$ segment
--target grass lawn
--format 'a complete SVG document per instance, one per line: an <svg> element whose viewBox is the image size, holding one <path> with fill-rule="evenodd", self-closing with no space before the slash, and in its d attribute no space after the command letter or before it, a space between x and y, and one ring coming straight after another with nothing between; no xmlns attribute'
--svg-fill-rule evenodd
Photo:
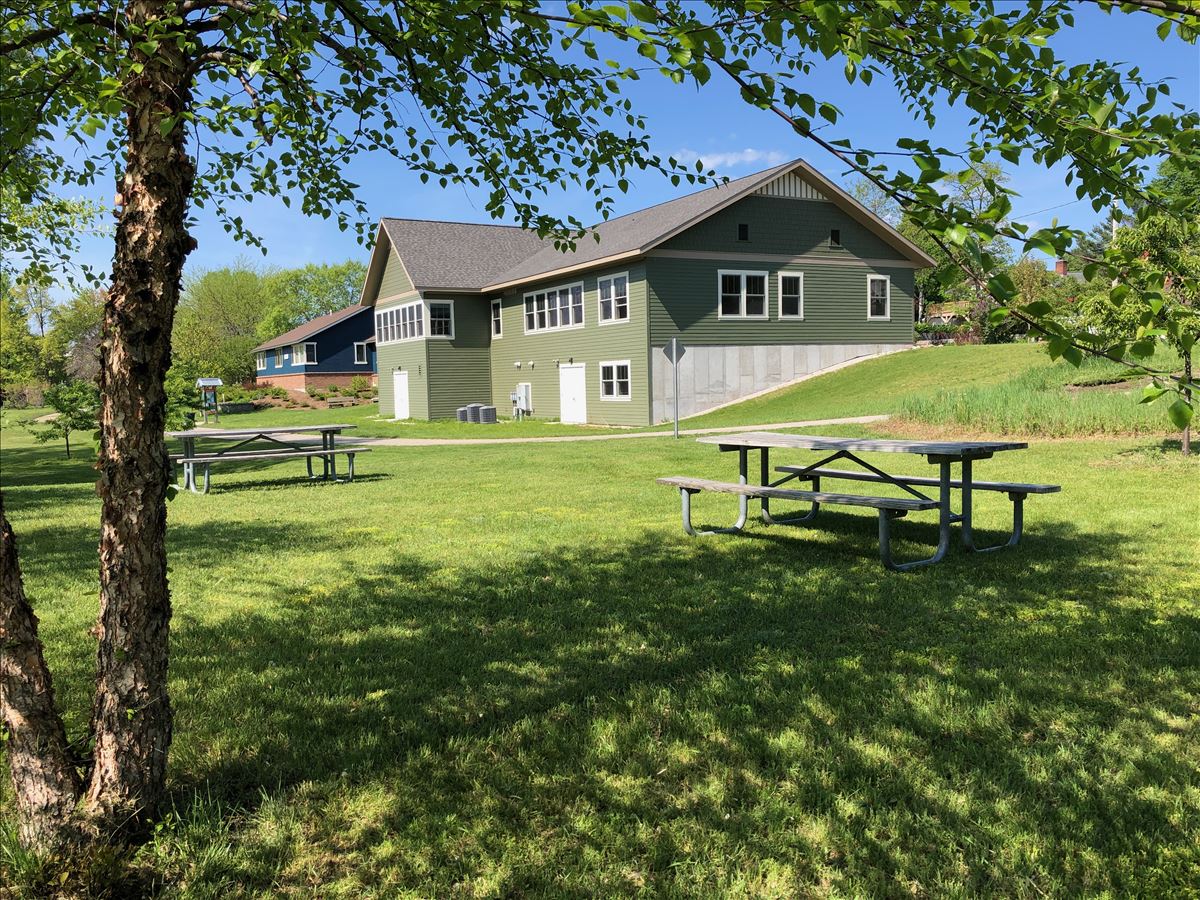
<svg viewBox="0 0 1200 900"><path fill-rule="evenodd" d="M678 528L678 497L652 480L674 472L729 478L734 461L690 440L376 450L363 458L354 485L307 484L300 463L217 473L211 496L180 495L170 506L174 813L136 859L131 876L169 896L875 896L1187 895L1200 883L1200 465L1164 452L1158 439L1048 441L977 465L978 475L1061 482L1063 494L1030 498L1023 546L899 576L879 566L873 516L834 510L820 530L752 527L747 535L688 540ZM5 429L0 479L71 734L85 726L92 678L98 507L89 464ZM52 873L14 849L7 781L0 790L0 864L17 896ZM898 523L906 558L933 542L930 515ZM697 521L731 519L731 498L700 498ZM1006 500L977 499L981 527L1005 525Z"/></svg>

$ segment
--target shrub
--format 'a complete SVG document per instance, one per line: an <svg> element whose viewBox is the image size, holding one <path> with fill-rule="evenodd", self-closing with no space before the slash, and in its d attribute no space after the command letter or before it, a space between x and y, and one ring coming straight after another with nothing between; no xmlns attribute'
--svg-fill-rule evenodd
<svg viewBox="0 0 1200 900"><path fill-rule="evenodd" d="M306 392L308 396L313 398L317 398L320 393L319 389L314 386L310 386L306 388Z"/></svg>
<svg viewBox="0 0 1200 900"><path fill-rule="evenodd" d="M370 390L371 387L369 379L361 375L354 375L350 382L350 391L356 394L361 394Z"/></svg>
<svg viewBox="0 0 1200 900"><path fill-rule="evenodd" d="M332 396L336 396L341 394L341 388L334 384L328 384L327 387L327 394Z"/></svg>

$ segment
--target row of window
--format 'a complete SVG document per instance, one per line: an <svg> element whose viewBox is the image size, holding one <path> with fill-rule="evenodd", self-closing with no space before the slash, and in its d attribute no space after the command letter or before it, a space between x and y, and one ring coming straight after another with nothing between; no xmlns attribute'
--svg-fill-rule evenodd
<svg viewBox="0 0 1200 900"><path fill-rule="evenodd" d="M376 312L376 335L381 344L422 338L428 330L429 336L453 338L454 334L453 304L445 301L415 302ZM524 294L524 330L526 334L582 327L584 323L583 283ZM769 317L767 284L770 273L762 271L719 270L718 275L718 318L765 319ZM602 325L628 321L630 313L627 273L600 278L597 283L598 321ZM804 319L804 273L778 273L779 319ZM890 319L890 277L881 275L867 275L867 319ZM503 337L502 300L494 299L490 306L490 326L493 339Z"/></svg>
<svg viewBox="0 0 1200 900"><path fill-rule="evenodd" d="M581 283L524 294L524 332L529 333L575 328L584 326L584 291ZM598 321L602 325L618 323L629 320L628 274L622 273L598 279L597 286ZM500 300L492 300L491 305L491 332L494 339L503 337L502 304Z"/></svg>
<svg viewBox="0 0 1200 900"><path fill-rule="evenodd" d="M317 363L317 344L313 342L306 342L286 347L274 348L274 368L282 368L286 360L290 359L291 365L313 365ZM369 360L366 342L354 342L353 347L355 364L367 364ZM267 351L258 351L256 355L256 365L257 371L265 371L267 367Z"/></svg>
<svg viewBox="0 0 1200 900"><path fill-rule="evenodd" d="M718 314L720 319L733 318L764 319L769 318L767 287L769 273L762 271L719 270L718 275ZM778 273L779 319L804 319L804 273ZM867 318L871 320L886 320L890 318L890 276L869 274L867 278Z"/></svg>
<svg viewBox="0 0 1200 900"><path fill-rule="evenodd" d="M454 338L454 319L452 302L446 301L414 302L377 311L375 315L376 335L379 344L392 343L423 338L427 334L431 337Z"/></svg>

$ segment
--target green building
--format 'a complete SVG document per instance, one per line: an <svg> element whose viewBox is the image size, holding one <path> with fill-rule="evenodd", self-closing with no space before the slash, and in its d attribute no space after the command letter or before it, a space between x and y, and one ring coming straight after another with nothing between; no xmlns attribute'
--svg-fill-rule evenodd
<svg viewBox="0 0 1200 900"><path fill-rule="evenodd" d="M533 416L599 424L645 425L669 419L673 409L673 373L662 347L678 337L686 349L679 363L680 415L691 415L781 385L842 362L906 347L913 342L913 271L935 264L924 252L803 161L798 160L602 223L569 254L518 227L385 218L380 224L360 303L374 307L381 413L399 418L452 418L457 408L473 402L493 405L505 416L518 404Z"/></svg>

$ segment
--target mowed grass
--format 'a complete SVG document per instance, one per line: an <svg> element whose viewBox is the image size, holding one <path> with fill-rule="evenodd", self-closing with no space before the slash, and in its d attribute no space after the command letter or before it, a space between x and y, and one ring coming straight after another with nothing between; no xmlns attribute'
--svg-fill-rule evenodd
<svg viewBox="0 0 1200 900"><path fill-rule="evenodd" d="M614 427L570 425L544 419L530 418L519 421L506 417L491 425L461 423L456 420L421 421L417 420L394 421L380 415L377 402L349 407L328 409L268 407L248 413L223 414L218 422L210 422L208 426L231 429L342 423L355 426L344 435L351 440L357 437L386 437L432 439L509 438L592 435L600 433L619 433L631 429ZM510 410L500 409L502 415Z"/></svg>
<svg viewBox="0 0 1200 900"><path fill-rule="evenodd" d="M977 464L978 476L1061 482L1064 493L1029 500L1027 537L1018 550L949 560L912 575L889 574L879 566L873 516L833 510L816 529L751 527L746 535L688 539L679 531L677 495L652 479L677 472L728 479L736 460L691 440L375 450L362 458L355 484L307 483L300 463L218 472L213 495L176 498L168 518L174 612L171 689L177 716L171 766L173 812L131 865L140 889L182 897L724 896L1183 896L1200 885L1200 524L1195 494L1200 468L1150 440L1048 442ZM97 509L89 463L5 430L0 476L69 730L79 736L86 723L94 657ZM15 850L7 780L0 795L0 861L17 896L56 873ZM927 513L897 523L904 555L925 553L936 532ZM722 525L733 518L731 498L698 498L697 520ZM976 500L982 527L1005 527L1009 504L994 495ZM873 460L920 470L921 460Z"/></svg>

